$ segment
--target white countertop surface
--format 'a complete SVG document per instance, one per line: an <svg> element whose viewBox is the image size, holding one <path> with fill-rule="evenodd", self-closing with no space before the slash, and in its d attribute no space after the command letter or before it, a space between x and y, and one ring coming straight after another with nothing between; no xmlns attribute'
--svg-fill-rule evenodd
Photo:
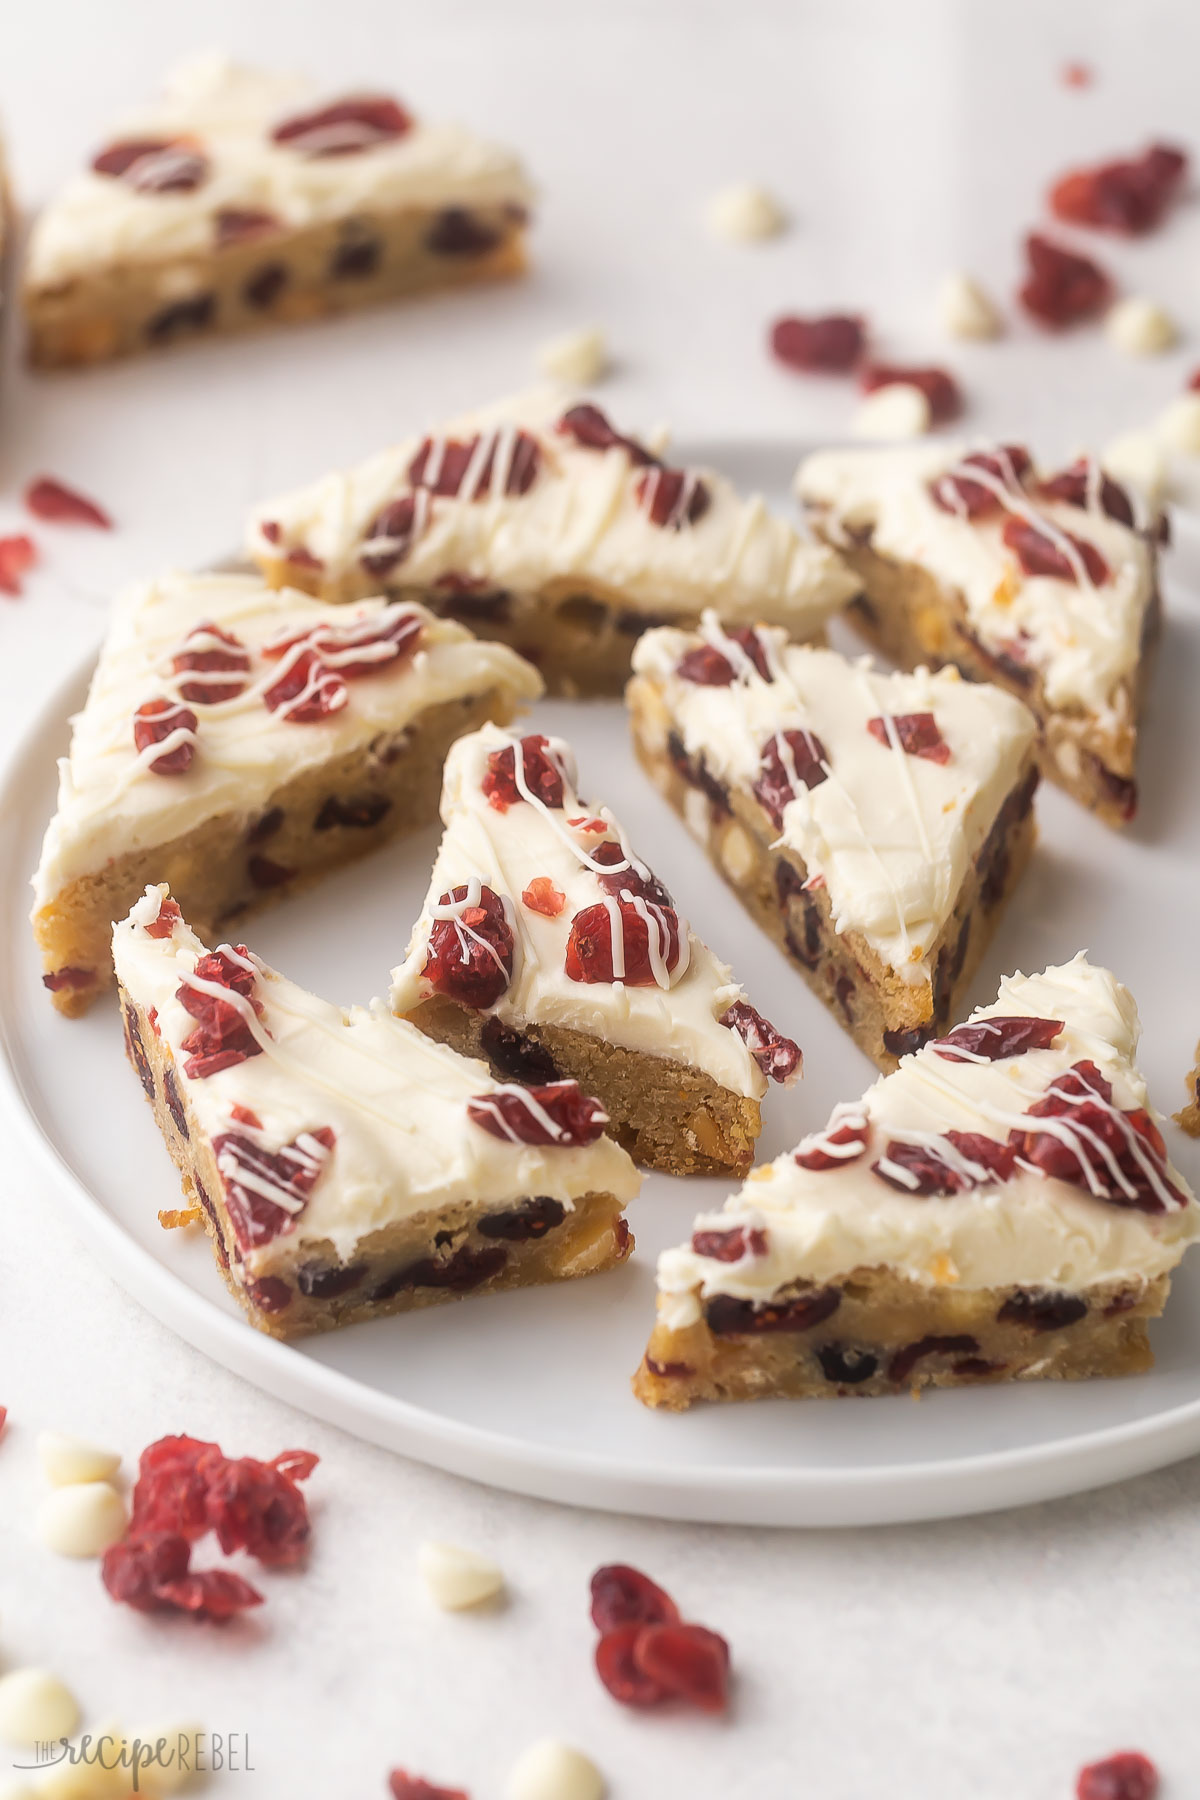
<svg viewBox="0 0 1200 1800"><path fill-rule="evenodd" d="M212 1792L304 1799L381 1795L396 1763L492 1800L519 1749L547 1733L586 1747L609 1776L613 1800L811 1795L822 1800L1067 1800L1078 1764L1126 1744L1146 1748L1169 1778L1164 1800L1200 1793L1200 1711L1194 1702L1200 1462L1072 1502L957 1523L838 1534L688 1528L554 1509L439 1475L307 1421L188 1349L99 1273L56 1216L48 1179L8 1127L4 1140L5 1274L0 1289L0 1399L11 1411L0 1449L0 1669L44 1663L69 1680L91 1725L180 1714L249 1740L255 1772L224 1776ZM796 2L484 0L290 0L43 0L6 20L0 99L20 198L35 205L178 55L214 45L318 70L332 92L368 81L521 146L544 192L528 282L75 375L32 378L19 367L13 319L0 404L0 532L22 528L18 494L32 474L51 472L99 498L121 524L112 537L34 527L45 557L21 602L0 602L0 753L12 746L64 663L98 633L113 584L166 564L212 559L235 545L250 502L449 412L527 384L544 338L593 320L608 329L619 368L600 396L622 423L672 421L680 437L812 439L842 431L855 401L848 383L793 379L764 354L766 324L781 311L864 310L889 359L948 363L963 376L972 431L1015 434L1058 454L1144 423L1180 390L1200 343L1145 364L1122 359L1095 330L1052 340L1017 321L1002 346L960 347L939 340L931 299L943 273L965 266L1006 302L1015 286L1020 232L1045 220L1038 196L1063 167L1163 137L1194 147L1199 18L1171 5ZM70 1430L126 1452L177 1429L265 1458L294 1443L316 1449L314 1554L304 1572L265 1579L268 1605L233 1631L145 1619L106 1600L94 1566L57 1560L35 1540L39 1428ZM592 1676L586 1585L592 1567L615 1559L643 1565L731 1643L739 1682L729 1720L625 1713ZM1200 278L1200 210L1189 204L1148 241L1090 240L1128 292L1148 291L1194 331ZM512 1604L494 1617L437 1615L416 1583L415 1549L429 1535L491 1552L510 1575ZM772 245L740 250L707 239L698 216L717 183L762 178L790 208L794 228ZM1075 57L1095 65L1095 86L1069 91L1057 72Z"/></svg>

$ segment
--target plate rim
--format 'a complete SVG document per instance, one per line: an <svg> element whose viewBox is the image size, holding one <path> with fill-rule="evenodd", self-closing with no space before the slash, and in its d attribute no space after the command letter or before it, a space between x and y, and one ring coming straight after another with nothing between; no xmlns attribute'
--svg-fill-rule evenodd
<svg viewBox="0 0 1200 1800"><path fill-rule="evenodd" d="M554 1503L683 1522L787 1528L861 1527L963 1517L1088 1491L1166 1466L1200 1450L1200 1397L1143 1417L1056 1440L952 1459L829 1469L773 1469L684 1464L665 1472L635 1461L615 1465L612 1456L548 1448L445 1416L364 1383L263 1334L193 1287L129 1235L67 1161L50 1136L23 1082L21 1043L11 1004L14 961L28 941L27 920L13 916L20 874L3 884L0 919L11 926L0 962L0 1091L36 1161L48 1171L56 1208L123 1291L193 1347L271 1396L374 1444L467 1479ZM45 780L47 738L60 735L96 662L103 631L45 695L0 763L0 841L19 830L24 782Z"/></svg>

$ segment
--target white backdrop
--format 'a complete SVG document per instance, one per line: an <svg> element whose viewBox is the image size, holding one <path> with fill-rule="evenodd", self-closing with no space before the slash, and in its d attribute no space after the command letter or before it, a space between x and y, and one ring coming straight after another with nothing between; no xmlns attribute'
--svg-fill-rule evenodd
<svg viewBox="0 0 1200 1800"><path fill-rule="evenodd" d="M0 1398L11 1410L0 1467L0 1668L42 1661L68 1677L92 1722L184 1711L216 1730L249 1733L256 1773L227 1778L220 1792L269 1796L383 1795L385 1769L401 1762L490 1798L522 1744L549 1731L585 1745L609 1773L615 1800L806 1794L841 1800L885 1792L903 1800L1052 1800L1069 1794L1076 1765L1127 1740L1151 1750L1183 1800L1200 1764L1200 1719L1193 1703L1200 1470L1195 1464L1091 1498L951 1526L805 1535L671 1528L538 1506L425 1471L306 1422L184 1348L93 1268L51 1211L45 1177L2 1135L6 1233L0 1304ZM1094 332L1048 341L1018 323L1003 346L960 349L938 341L931 296L946 269L966 265L1007 300L1045 181L1068 163L1193 131L1200 24L1179 5L822 5L444 0L434 9L395 0L107 0L6 8L0 98L19 194L31 206L103 138L112 113L140 99L172 58L209 45L313 68L332 91L368 80L521 146L542 187L532 279L521 285L84 374L32 379L17 364L13 326L0 403L0 531L17 526L23 481L46 470L95 493L121 522L112 538L59 532L24 601L0 610L0 751L13 743L60 664L96 634L113 583L168 563L207 560L233 546L249 502L448 411L525 384L545 336L593 319L608 328L620 367L604 401L635 426L669 418L683 436L803 439L839 432L854 402L844 384L792 380L764 356L766 322L783 309L862 308L889 357L951 362L969 390L972 429L1016 433L1057 453L1141 423L1179 390L1198 343L1148 365L1125 362ZM314 1559L302 1574L272 1579L263 1614L231 1634L145 1620L106 1601L93 1566L61 1563L35 1545L33 1432L44 1424L79 1431L126 1450L178 1428L263 1456L296 1442L319 1450ZM584 1588L592 1566L614 1558L643 1563L731 1641L741 1679L731 1720L644 1719L615 1708L592 1679ZM432 1533L492 1551L510 1572L514 1601L501 1617L435 1616L415 1584L414 1547ZM1149 291L1195 325L1200 213L1187 207L1146 244L1097 246L1129 291ZM792 209L795 228L774 245L742 251L708 241L697 216L718 181L762 177ZM1095 64L1096 86L1069 92L1056 78L1068 57Z"/></svg>

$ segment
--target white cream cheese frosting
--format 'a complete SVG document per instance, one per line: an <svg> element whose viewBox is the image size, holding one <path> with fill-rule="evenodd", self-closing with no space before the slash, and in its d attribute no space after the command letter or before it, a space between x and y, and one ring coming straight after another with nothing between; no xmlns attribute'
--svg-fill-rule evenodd
<svg viewBox="0 0 1200 1800"><path fill-rule="evenodd" d="M325 1128L335 1135L314 1187L290 1229L245 1255L250 1275L285 1256L300 1259L306 1246L330 1242L341 1260L348 1261L361 1239L392 1224L464 1204L487 1211L534 1196L547 1196L569 1207L587 1193L610 1193L624 1203L636 1196L641 1179L626 1153L606 1135L585 1146L540 1146L506 1141L477 1126L466 1114L467 1102L502 1089L484 1065L435 1042L388 1011L381 1001L344 1010L307 992L255 958L252 997L262 1011L244 1008L261 1053L205 1076L188 1078L182 1044L198 1023L175 996L206 948L181 919L161 938L145 929L157 921L166 889L151 888L114 930L114 962L119 982L137 1007L155 1012L155 1027L174 1054L174 1077L207 1138L242 1132L272 1152ZM257 1128L237 1120L235 1105L258 1117Z"/></svg>
<svg viewBox="0 0 1200 1800"><path fill-rule="evenodd" d="M540 679L530 665L505 646L481 641L451 622L435 619L422 608L373 598L346 608L323 604L295 591L270 589L254 576L173 573L127 591L117 601L84 708L73 720L70 754L60 762L58 808L47 832L34 885L38 907L70 883L116 856L172 840L215 816L232 813L251 817L288 778L374 741L401 733L431 706L497 689L515 701L533 700L541 691ZM298 723L263 699L290 659L262 655L272 641L304 636L325 627L345 635L404 625L404 613L412 616L415 649L379 664L379 673L344 682L344 703L322 719ZM139 752L134 741L134 713L156 697L188 706L197 718L193 763L184 773L158 774L149 764L169 746ZM183 695L205 676L172 668L179 653L221 640L191 636L207 624L236 639L246 652L245 674L209 674L209 684L244 682L241 694L210 703ZM329 653L331 669L340 655L371 656L371 649Z"/></svg>
<svg viewBox="0 0 1200 1800"><path fill-rule="evenodd" d="M1146 534L1109 517L1098 504L1098 478L1084 507L1038 495L1036 474L1022 484L997 483L1003 502L994 514L974 520L936 505L930 486L952 472L979 481L979 470L962 466L971 446L940 443L928 446L823 451L804 459L796 477L796 491L803 504L819 511L823 529L833 542L847 541L854 531L869 528L872 548L885 557L922 567L945 589L962 596L969 625L988 650L1015 653L1039 672L1050 707L1083 709L1102 718L1111 713L1118 687L1132 675L1139 658L1143 619L1155 589L1155 555ZM1060 545L1065 535L1095 547L1109 568L1110 579L1094 583L1078 563L1076 581L1024 573L1014 553L1001 541L1005 523L1014 516L1034 524Z"/></svg>
<svg viewBox="0 0 1200 1800"><path fill-rule="evenodd" d="M599 450L581 443L558 425L573 403L552 390L540 390L439 425L425 440L419 436L258 508L249 525L248 548L253 558L269 566L298 548L323 564L323 592L359 591L364 577L360 558L387 547L370 529L388 506L414 491L409 471L424 442L430 444L425 470L440 462L447 441L491 440L495 455L476 459L484 478L466 483L457 497L418 492L418 524L404 555L388 573L388 586L427 587L449 575L517 593L596 591L656 615L694 615L711 605L726 618L767 619L802 637L814 634L860 586L834 552L803 539L787 521L770 513L760 496L742 497L729 480L709 469L687 472L691 490L702 484L707 508L692 522L663 525L652 522L641 485L648 472L620 442ZM539 461L533 480L524 492L507 492L505 479L519 431L536 441Z"/></svg>
<svg viewBox="0 0 1200 1800"><path fill-rule="evenodd" d="M287 119L319 109L327 99L304 78L241 66L214 54L185 63L170 73L161 99L123 117L109 135L109 142L188 140L207 160L206 178L190 191L142 191L129 181L88 170L73 177L34 223L26 275L33 288L48 287L110 264L170 261L213 254L216 215L224 210L269 212L285 230L296 230L366 212L528 204L533 192L517 157L455 125L413 121L408 131L350 154L311 155L272 139L272 129ZM376 93L369 82L359 92Z"/></svg>
<svg viewBox="0 0 1200 1800"><path fill-rule="evenodd" d="M442 805L445 829L424 909L413 930L405 961L392 974L391 1004L396 1013L406 1013L434 991L424 971L440 896L476 881L500 895L516 942L511 981L490 1010L517 1029L531 1022L579 1030L625 1048L697 1067L727 1088L747 1097L762 1098L767 1082L738 1031L719 1022L730 1006L746 998L730 972L680 918L681 955L675 968L658 967L653 984L572 980L565 971L572 920L607 897L588 858L605 839L619 843L636 868L640 866L609 809L581 801L574 790L574 759L563 740L549 739L550 750L567 775L561 808L520 799L502 812L490 803L483 788L490 754L520 745L517 738L493 725L458 740L446 760ZM534 881L545 879L562 902L553 917L532 908L523 897Z"/></svg>
<svg viewBox="0 0 1200 1800"><path fill-rule="evenodd" d="M726 786L754 787L766 746L781 733L798 729L814 734L826 752L825 777L811 789L797 779L795 796L783 809L779 842L798 852L813 879L824 880L837 930L860 932L882 960L910 985L931 979L931 955L974 857L1015 783L1036 737L1035 721L1025 705L995 687L964 682L953 669L898 674L873 671L869 658L850 660L831 650L788 644L782 634L763 627L758 633L771 678L767 680L708 614L698 635L663 627L643 635L634 649L634 672L654 683L689 757L702 757L709 772ZM949 754L943 763L910 753L872 734L868 722L930 712ZM705 644L728 656L736 677L725 686L691 682L678 673L683 656Z"/></svg>
<svg viewBox="0 0 1200 1800"><path fill-rule="evenodd" d="M978 1133L1004 1144L1011 1129L1053 1128L1055 1121L1024 1116L1077 1062L1091 1062L1111 1085L1113 1107L1150 1110L1143 1078L1133 1063L1140 1029L1132 996L1111 974L1081 956L1036 976L1013 975L1002 982L997 1001L974 1012L972 1022L1005 1015L1063 1021L1063 1029L1050 1046L994 1061L947 1059L929 1044L871 1087L859 1103L838 1108L826 1129L800 1144L810 1150L840 1125L864 1123L865 1151L834 1168L804 1169L791 1152L755 1170L724 1210L697 1219L697 1231L727 1231L741 1225L764 1233L764 1253L722 1263L684 1246L664 1252L659 1264L660 1318L675 1329L697 1321L702 1299L717 1293L764 1302L790 1282L834 1282L857 1269L891 1269L920 1284L980 1289L1013 1286L1073 1290L1110 1282L1149 1283L1170 1270L1200 1233L1200 1208L1177 1172L1163 1159L1149 1185L1164 1198L1164 1211L1151 1213L1095 1196L1087 1187L1044 1175L1032 1164L1019 1162L1010 1179L944 1195L909 1195L873 1171L892 1143L943 1144L946 1131ZM1104 1157L1079 1138L1102 1181L1110 1176Z"/></svg>

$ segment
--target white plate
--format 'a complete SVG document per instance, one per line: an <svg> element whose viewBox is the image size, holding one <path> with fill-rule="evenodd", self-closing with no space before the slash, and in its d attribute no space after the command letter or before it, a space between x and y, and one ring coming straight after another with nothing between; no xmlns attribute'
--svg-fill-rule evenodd
<svg viewBox="0 0 1200 1800"><path fill-rule="evenodd" d="M639 1248L627 1268L589 1282L476 1299L284 1346L253 1332L224 1293L205 1241L159 1230L156 1210L175 1204L179 1185L137 1083L125 1064L112 1000L75 1023L58 1017L42 990L28 932L26 879L53 803L54 765L87 682L83 667L50 700L10 768L0 814L0 989L4 1048L17 1105L58 1178L53 1185L101 1264L160 1318L219 1361L276 1395L375 1442L485 1482L569 1503L706 1521L782 1525L863 1524L949 1516L1042 1499L1125 1478L1200 1450L1200 1256L1178 1280L1166 1319L1153 1331L1158 1362L1152 1374L1123 1382L986 1388L899 1398L699 1408L680 1417L649 1413L628 1392L653 1316L653 1264L658 1249L687 1235L694 1211L720 1203L727 1184L650 1176L631 1213ZM1000 973L1064 960L1083 946L1117 971L1138 996L1146 1031L1144 1064L1160 1107L1175 1108L1200 1024L1200 964L1195 945L1200 816L1193 789L1200 762L1200 536L1189 530L1172 559L1168 629L1142 765L1146 797L1138 826L1124 837L1107 831L1051 789L1040 794L1041 847L975 983L973 1003L992 998ZM619 704L548 702L535 709L536 725L572 738L585 794L611 802L700 931L732 963L758 1005L804 1046L807 1076L797 1092L768 1096L761 1156L774 1156L871 1081L873 1070L713 874L701 852L634 766ZM438 834L431 828L249 923L252 947L296 980L339 1002L362 1001L384 988L421 903ZM791 451L724 447L710 458L784 505ZM1187 1174L1198 1174L1196 1149L1171 1126L1171 1149Z"/></svg>

